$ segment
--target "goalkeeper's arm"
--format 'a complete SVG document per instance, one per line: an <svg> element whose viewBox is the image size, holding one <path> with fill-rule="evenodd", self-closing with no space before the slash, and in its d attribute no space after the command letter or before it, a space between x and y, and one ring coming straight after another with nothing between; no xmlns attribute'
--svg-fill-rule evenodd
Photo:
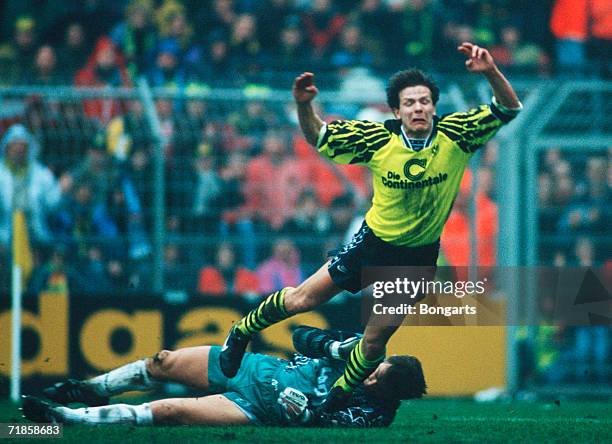
<svg viewBox="0 0 612 444"><path fill-rule="evenodd" d="M326 413L313 409L309 408L309 403L307 397L300 391L291 387L287 387L280 394L277 401L280 406L284 420L287 425L300 426L334 427L363 428L387 426L393 421L394 414L386 414L383 410L371 407L355 406L350 407L331 413Z"/></svg>
<svg viewBox="0 0 612 444"><path fill-rule="evenodd" d="M313 327L305 326L300 326L293 332L293 343L296 350L305 356L313 358L327 358L339 360L346 360L350 353L356 345L361 337L361 334L330 330L324 330Z"/></svg>

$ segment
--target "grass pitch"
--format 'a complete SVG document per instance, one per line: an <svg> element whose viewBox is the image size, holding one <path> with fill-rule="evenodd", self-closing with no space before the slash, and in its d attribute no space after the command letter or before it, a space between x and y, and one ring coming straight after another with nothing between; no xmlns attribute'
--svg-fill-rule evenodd
<svg viewBox="0 0 612 444"><path fill-rule="evenodd" d="M308 443L313 442L331 444L339 443L374 442L539 442L612 442L612 408L610 403L566 401L554 402L506 402L481 404L468 400L427 399L418 401L405 402L399 411L394 423L390 428L363 430L256 427L138 427L128 426L64 427L64 439L54 441L81 443L106 442L188 443L241 442L291 442ZM17 406L6 400L0 400L0 422L23 422Z"/></svg>

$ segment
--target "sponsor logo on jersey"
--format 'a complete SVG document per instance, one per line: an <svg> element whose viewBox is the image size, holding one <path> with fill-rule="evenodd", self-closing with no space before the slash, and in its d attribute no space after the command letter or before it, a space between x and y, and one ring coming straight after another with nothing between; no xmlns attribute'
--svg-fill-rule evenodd
<svg viewBox="0 0 612 444"><path fill-rule="evenodd" d="M426 171L426 167L427 163L426 159L413 158L409 160L405 163L403 171L405 176L412 181L417 181L421 180L424 175Z"/></svg>
<svg viewBox="0 0 612 444"><path fill-rule="evenodd" d="M448 179L448 173L439 173L437 176L429 177L422 179L422 178L426 170L423 170L422 174L418 173L415 177L419 177L419 180L407 180L401 178L400 174L390 171L387 173L387 177L383 176L381 177L383 185L388 188L397 189L409 189L407 190L422 189L434 185L440 184Z"/></svg>

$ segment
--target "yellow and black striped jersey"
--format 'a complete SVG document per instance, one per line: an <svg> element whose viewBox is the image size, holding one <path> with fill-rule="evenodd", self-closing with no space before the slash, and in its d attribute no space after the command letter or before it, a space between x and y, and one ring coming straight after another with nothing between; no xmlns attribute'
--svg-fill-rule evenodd
<svg viewBox="0 0 612 444"><path fill-rule="evenodd" d="M510 121L518 111L503 110L494 104L484 105L470 111L453 113L434 119L432 132L421 150L415 152L403 134L400 120L388 120L383 123L352 120L340 120L329 123L322 129L317 145L318 151L338 164L366 164L372 172L373 182L373 193L372 206L366 215L366 221L376 236L394 245L407 246L420 246L435 242L440 236L453 204L467 163L475 151L494 136L503 124Z"/></svg>

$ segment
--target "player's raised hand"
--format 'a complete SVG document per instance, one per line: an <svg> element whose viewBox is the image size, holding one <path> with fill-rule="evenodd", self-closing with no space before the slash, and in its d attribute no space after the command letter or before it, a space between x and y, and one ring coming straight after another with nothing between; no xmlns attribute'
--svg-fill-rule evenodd
<svg viewBox="0 0 612 444"><path fill-rule="evenodd" d="M301 103L310 102L318 93L318 89L314 83L314 73L306 72L299 75L294 81L292 92L296 102Z"/></svg>
<svg viewBox="0 0 612 444"><path fill-rule="evenodd" d="M487 49L478 46L472 43L464 42L456 49L468 58L465 63L466 67L470 72L483 73L494 70L496 66L493 58Z"/></svg>

